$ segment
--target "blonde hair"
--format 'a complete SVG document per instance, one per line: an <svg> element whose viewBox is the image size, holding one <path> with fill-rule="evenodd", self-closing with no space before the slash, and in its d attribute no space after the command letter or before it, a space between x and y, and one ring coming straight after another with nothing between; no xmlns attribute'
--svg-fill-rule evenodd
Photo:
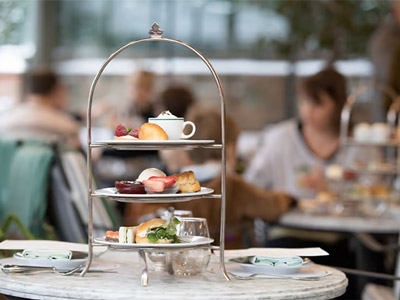
<svg viewBox="0 0 400 300"><path fill-rule="evenodd" d="M219 110L215 109L199 109L198 107L194 107L188 114L187 119L195 123L196 127L196 132L192 138L196 140L215 140L215 143L220 144L222 143L221 118L221 114ZM199 164L211 160L221 159L221 151L218 149L196 149L189 151L189 155L192 161ZM226 132L225 136L226 138L226 145L231 144L236 144L240 131L238 126L231 116L227 115L225 124Z"/></svg>

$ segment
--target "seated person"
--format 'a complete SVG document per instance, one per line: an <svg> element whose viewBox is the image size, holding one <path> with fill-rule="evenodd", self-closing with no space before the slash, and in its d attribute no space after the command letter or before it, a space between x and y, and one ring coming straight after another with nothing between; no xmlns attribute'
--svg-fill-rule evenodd
<svg viewBox="0 0 400 300"><path fill-rule="evenodd" d="M337 163L339 159L339 136L341 111L346 101L346 82L344 77L333 69L326 69L304 80L300 86L299 107L300 118L283 122L275 126L266 133L261 147L244 174L245 179L261 188L268 188L283 191L297 198L310 198L315 197L317 193L325 188L324 181L324 168L329 164Z"/></svg>
<svg viewBox="0 0 400 300"><path fill-rule="evenodd" d="M234 171L236 160L236 142L240 131L232 118L226 117L226 124L227 131L226 140L227 166L226 187L226 248L241 248L243 244L242 235L245 219L263 218L267 222L275 222L294 203L293 199L284 194L261 189L246 182L238 175ZM216 194L221 194L221 150L211 149L197 149L187 152L192 162L181 171L192 170L202 186L214 189ZM220 210L221 202L215 199L201 199L188 202L174 204L175 209L192 211L194 216L207 218L211 235L218 244L219 238L220 220L221 214ZM207 110L203 111L195 109L187 117L196 124L197 130L193 139L204 140L212 139L217 143L221 143L221 114L213 110ZM127 218L126 222L133 225L137 221L130 217L155 212L161 205L141 205L131 204L126 211Z"/></svg>
<svg viewBox="0 0 400 300"><path fill-rule="evenodd" d="M26 75L26 100L7 111L0 116L0 134L4 138L27 140L39 140L57 142L70 148L80 148L79 131L79 126L72 116L59 108L65 106L65 88L61 83L57 75L50 70L38 68L30 71Z"/></svg>

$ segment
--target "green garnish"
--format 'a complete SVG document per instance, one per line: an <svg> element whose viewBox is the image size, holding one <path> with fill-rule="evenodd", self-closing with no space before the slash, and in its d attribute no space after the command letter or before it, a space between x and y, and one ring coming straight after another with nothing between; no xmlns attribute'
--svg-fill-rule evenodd
<svg viewBox="0 0 400 300"><path fill-rule="evenodd" d="M127 128L126 135L128 135L133 129L134 128L129 128L128 130Z"/></svg>
<svg viewBox="0 0 400 300"><path fill-rule="evenodd" d="M157 238L156 234L152 232L151 232L149 233L148 233L147 237L149 241L153 243L158 242L156 241L160 238Z"/></svg>
<svg viewBox="0 0 400 300"><path fill-rule="evenodd" d="M161 226L150 229L148 229L147 237L151 243L155 243L156 242L160 239L165 239L172 240L174 244L175 243L179 243L180 241L178 237L176 235L176 225L180 223L180 222L177 218L173 218L172 222L169 220Z"/></svg>

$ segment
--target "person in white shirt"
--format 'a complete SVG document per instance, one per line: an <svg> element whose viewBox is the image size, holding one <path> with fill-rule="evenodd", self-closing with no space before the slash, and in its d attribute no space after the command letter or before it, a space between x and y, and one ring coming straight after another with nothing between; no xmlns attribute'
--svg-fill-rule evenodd
<svg viewBox="0 0 400 300"><path fill-rule="evenodd" d="M278 124L268 131L264 137L262 146L252 161L244 176L246 180L262 188L268 188L286 192L297 198L306 198L315 197L316 193L324 188L323 173L326 165L339 162L339 139L340 117L341 111L346 101L346 82L344 77L333 69L326 69L304 80L301 87L299 102L300 120L294 119Z"/></svg>
<svg viewBox="0 0 400 300"><path fill-rule="evenodd" d="M1 137L6 139L27 140L39 140L49 142L55 142L66 147L75 149L80 148L79 131L79 126L76 120L70 115L63 110L66 102L66 92L57 75L48 69L44 68L38 68L27 73L25 86L27 95L25 101L6 111L0 115L0 131Z"/></svg>

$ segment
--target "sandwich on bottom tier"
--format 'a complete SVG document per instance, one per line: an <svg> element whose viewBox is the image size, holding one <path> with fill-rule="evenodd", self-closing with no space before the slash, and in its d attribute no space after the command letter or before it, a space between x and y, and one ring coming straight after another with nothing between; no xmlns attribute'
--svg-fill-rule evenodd
<svg viewBox="0 0 400 300"><path fill-rule="evenodd" d="M172 220L154 219L150 220L137 226L129 227L120 226L119 231L107 231L105 239L107 241L111 241L120 243L155 244L164 244L179 243L180 241L176 234L176 226L180 223L178 219L174 218Z"/></svg>

